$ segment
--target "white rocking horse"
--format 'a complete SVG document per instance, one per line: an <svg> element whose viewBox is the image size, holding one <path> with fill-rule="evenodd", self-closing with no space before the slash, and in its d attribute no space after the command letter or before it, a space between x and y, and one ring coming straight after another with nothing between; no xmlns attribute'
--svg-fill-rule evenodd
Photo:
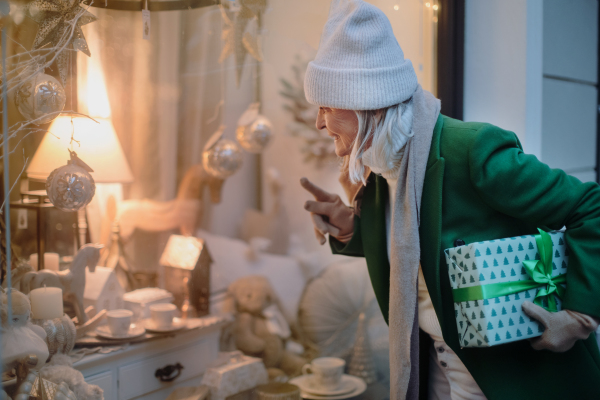
<svg viewBox="0 0 600 400"><path fill-rule="evenodd" d="M27 295L31 290L43 287L57 287L63 289L63 298L74 305L77 318L80 324L84 324L89 320L84 308L83 299L86 280L85 268L88 267L90 272L94 272L100 256L100 249L104 246L96 244L87 244L82 246L74 258L69 270L61 271L42 270L35 272L29 272L24 275L21 281L21 291Z"/></svg>

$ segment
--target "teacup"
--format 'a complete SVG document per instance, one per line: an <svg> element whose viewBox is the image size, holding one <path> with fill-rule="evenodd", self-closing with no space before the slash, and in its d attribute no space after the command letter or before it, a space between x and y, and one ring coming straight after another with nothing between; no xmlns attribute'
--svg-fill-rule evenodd
<svg viewBox="0 0 600 400"><path fill-rule="evenodd" d="M172 326L174 316L177 308L174 304L164 303L160 303L158 304L154 304L149 306L152 321L157 328L168 328Z"/></svg>
<svg viewBox="0 0 600 400"><path fill-rule="evenodd" d="M323 357L314 359L310 364L304 365L302 369L303 374L313 374L312 384L318 389L333 390L337 389L339 387L343 373L344 373L345 361L342 359L334 357Z"/></svg>
<svg viewBox="0 0 600 400"><path fill-rule="evenodd" d="M123 309L109 310L106 315L107 316L108 324L110 330L113 335L117 336L122 335L126 335L129 331L133 314L133 312L129 310Z"/></svg>

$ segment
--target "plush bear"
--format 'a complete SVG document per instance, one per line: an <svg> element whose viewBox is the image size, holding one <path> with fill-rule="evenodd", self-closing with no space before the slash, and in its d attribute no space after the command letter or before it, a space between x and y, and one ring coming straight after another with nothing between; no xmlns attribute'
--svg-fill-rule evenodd
<svg viewBox="0 0 600 400"><path fill-rule="evenodd" d="M237 348L247 355L262 358L271 379L282 375L295 376L301 373L301 368L308 360L285 349L285 339L290 336L289 328L278 306L278 301L269 281L264 276L248 276L237 280L230 285L228 290L235 303L236 316L233 329L234 340Z"/></svg>
<svg viewBox="0 0 600 400"><path fill-rule="evenodd" d="M55 354L47 365L40 370L41 377L49 381L59 384L63 382L67 384L69 388L75 395L78 400L104 400L103 391L99 386L86 383L81 372L72 368L72 360L68 355L62 354Z"/></svg>

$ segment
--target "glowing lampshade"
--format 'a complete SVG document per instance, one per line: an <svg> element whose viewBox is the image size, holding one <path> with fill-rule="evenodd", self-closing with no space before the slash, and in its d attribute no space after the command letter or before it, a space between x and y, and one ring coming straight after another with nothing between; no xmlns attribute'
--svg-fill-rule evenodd
<svg viewBox="0 0 600 400"><path fill-rule="evenodd" d="M129 183L134 181L132 173L124 154L112 123L110 119L94 117L95 121L85 117L58 116L53 122L33 157L27 169L27 174L30 179L45 180L54 169L66 164L69 159L69 154L71 135L74 128L74 139L80 143L74 142L72 148L82 160L95 171L91 173L96 183Z"/></svg>

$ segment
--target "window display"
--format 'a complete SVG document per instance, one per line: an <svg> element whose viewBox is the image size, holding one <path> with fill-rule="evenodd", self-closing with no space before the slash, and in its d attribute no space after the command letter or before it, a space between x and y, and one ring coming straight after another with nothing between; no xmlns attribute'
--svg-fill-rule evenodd
<svg viewBox="0 0 600 400"><path fill-rule="evenodd" d="M563 384L547 385L556 369L577 385L577 398L596 398L600 389L586 382L596 380L600 355L594 341L600 313L592 299L598 274L594 265L598 185L582 182L527 155L521 144L534 140L483 122L462 122L463 85L474 94L480 74L463 72L463 61L508 54L518 71L522 51L528 74L534 73L532 25L523 30L527 46L508 53L508 35L500 35L484 47L473 37L482 6L460 0L35 0L0 1L3 198L0 222L2 390L13 399L355 399L478 398L529 397L571 393ZM526 246L539 227L556 242L551 252L540 238ZM535 113L534 88L527 80L527 113ZM489 68L497 87L513 82ZM480 107L490 111L500 103L482 98ZM464 45L476 43L477 55Z"/></svg>

